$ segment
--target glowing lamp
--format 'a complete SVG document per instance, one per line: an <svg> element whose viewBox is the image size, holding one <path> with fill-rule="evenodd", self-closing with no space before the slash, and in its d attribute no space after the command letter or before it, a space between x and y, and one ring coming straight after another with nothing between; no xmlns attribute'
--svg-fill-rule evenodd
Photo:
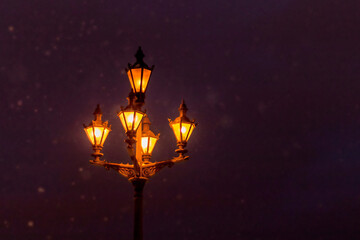
<svg viewBox="0 0 360 240"><path fill-rule="evenodd" d="M136 99L136 97L132 91L129 95L128 99L129 103L127 107L126 108L122 108L118 115L126 133L129 134L135 134L145 114L141 111L137 109L134 107L134 103Z"/></svg>
<svg viewBox="0 0 360 240"><path fill-rule="evenodd" d="M142 119L144 115L141 111L129 109L124 109L126 110L122 110L118 115L123 126L125 130L125 132L129 132L132 131L136 132Z"/></svg>
<svg viewBox="0 0 360 240"><path fill-rule="evenodd" d="M141 49L141 47L140 47L135 55L136 59L136 61L132 66L129 62L128 67L128 69L125 69L127 73L133 92L138 96L138 101L143 101L144 96L143 95L146 91L151 75L153 68L154 70L154 65L150 68L143 60L144 56L145 56Z"/></svg>
<svg viewBox="0 0 360 240"><path fill-rule="evenodd" d="M143 120L143 128L141 140L142 153L145 155L147 155L151 156L153 150L158 139L160 134L156 135L150 130L150 125L151 123L148 117L146 115Z"/></svg>
<svg viewBox="0 0 360 240"><path fill-rule="evenodd" d="M183 100L179 108L180 116L173 121L172 122L169 118L169 123L172 129L177 140L178 144L181 144L185 146L197 124L193 121L195 120L190 121L188 117L186 115L187 110L188 110L184 102Z"/></svg>
<svg viewBox="0 0 360 240"><path fill-rule="evenodd" d="M103 145L108 135L111 130L111 125L108 126L108 121L104 122L101 120L102 114L99 104L97 107L94 112L95 120L92 121L89 125L89 126L84 125L84 129L86 133L89 140L93 146L94 147L103 147Z"/></svg>
<svg viewBox="0 0 360 240"><path fill-rule="evenodd" d="M87 127L84 123L84 130L87 136L93 147L94 153L91 155L95 157L95 161L100 161L100 157L104 155L100 152L108 135L111 130L111 125L108 125L108 121L104 122L101 120L102 114L99 104L98 104L94 112L95 120L91 121L91 123Z"/></svg>

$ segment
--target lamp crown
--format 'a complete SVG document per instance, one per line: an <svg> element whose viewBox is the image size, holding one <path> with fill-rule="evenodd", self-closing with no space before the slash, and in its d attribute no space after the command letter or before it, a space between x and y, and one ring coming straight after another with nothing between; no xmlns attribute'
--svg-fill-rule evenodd
<svg viewBox="0 0 360 240"><path fill-rule="evenodd" d="M128 102L128 107L130 106L134 107L136 99L137 99L136 95L133 91L132 89L131 89L129 94L127 98Z"/></svg>
<svg viewBox="0 0 360 240"><path fill-rule="evenodd" d="M142 121L143 127L143 132L146 132L150 130L150 127L151 123L147 115L145 115Z"/></svg>
<svg viewBox="0 0 360 240"><path fill-rule="evenodd" d="M140 45L135 55L137 62L139 63L143 62L143 59L145 56L141 48L141 47Z"/></svg>
<svg viewBox="0 0 360 240"><path fill-rule="evenodd" d="M100 104L97 104L97 106L93 114L95 117L95 121L101 120L102 112L100 106Z"/></svg>
<svg viewBox="0 0 360 240"><path fill-rule="evenodd" d="M188 109L185 103L184 99L182 99L182 101L178 110L179 110L181 118L183 115L184 117Z"/></svg>

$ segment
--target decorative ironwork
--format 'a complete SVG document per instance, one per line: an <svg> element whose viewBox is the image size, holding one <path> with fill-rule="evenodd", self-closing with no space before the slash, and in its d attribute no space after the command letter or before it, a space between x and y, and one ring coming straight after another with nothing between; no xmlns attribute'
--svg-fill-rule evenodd
<svg viewBox="0 0 360 240"><path fill-rule="evenodd" d="M136 174L133 168L127 168L119 167L117 171L119 171L117 172L128 179L137 177L136 176Z"/></svg>
<svg viewBox="0 0 360 240"><path fill-rule="evenodd" d="M168 161L164 162L155 163L155 165L151 166L143 166L142 171L142 176L148 178L152 176L165 167L171 167L175 164L174 163L170 161Z"/></svg>
<svg viewBox="0 0 360 240"><path fill-rule="evenodd" d="M139 177L148 179L154 175L162 169L166 167L171 167L176 163L182 161L188 160L190 156L185 156L183 157L176 157L172 159L164 161L151 163L148 164L144 164L140 167L139 165L139 170L134 169L134 165L132 164L110 163L106 161L98 161L90 160L90 163L96 165L101 166L109 170L109 169L113 169L114 170L129 180L135 178L139 178Z"/></svg>

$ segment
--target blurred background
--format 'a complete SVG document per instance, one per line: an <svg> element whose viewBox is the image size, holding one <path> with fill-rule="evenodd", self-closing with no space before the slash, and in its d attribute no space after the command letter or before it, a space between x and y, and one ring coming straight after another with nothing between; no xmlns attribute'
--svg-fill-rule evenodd
<svg viewBox="0 0 360 240"><path fill-rule="evenodd" d="M104 120L109 120L113 130L107 139L103 151L107 161L128 163L124 131L116 114L125 105L130 86L124 70L128 62L134 63L137 47L142 45L147 65L156 65L147 90L145 107L152 123L152 132L162 133L153 153L153 160L160 161L173 157L176 141L166 119L178 117L178 108L183 97L189 109L188 116L199 122L188 144L190 160L160 172L149 181L144 192L144 239L190 240L195 239L283 240L294 239L356 239L360 237L360 176L360 93L360 48L359 15L360 5L359 1L283 0L176 1L68 0L1 0L0 5L0 127L0 239L53 240L92 239L96 240L131 239L133 218L133 188L127 180L116 173L88 164L92 150L81 124L91 122L96 104L101 104Z"/></svg>

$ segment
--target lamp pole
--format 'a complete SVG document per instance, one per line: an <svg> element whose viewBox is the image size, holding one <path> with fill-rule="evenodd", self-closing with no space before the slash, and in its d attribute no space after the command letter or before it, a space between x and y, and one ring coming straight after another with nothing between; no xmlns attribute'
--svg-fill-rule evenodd
<svg viewBox="0 0 360 240"><path fill-rule="evenodd" d="M121 175L127 178L132 184L134 188L134 240L143 240L143 190L146 183L149 178L165 167L171 167L176 163L183 161L188 160L189 156L184 155L188 152L185 148L188 140L196 125L195 121L187 119L186 112L188 110L183 100L179 108L180 116L173 121L169 119L170 125L176 138L178 148L174 151L179 155L168 160L162 161L150 161L155 144L159 138L159 134L155 135L150 129L150 121L148 115L141 109L145 103L145 94L154 66L150 67L143 61L144 55L140 47L135 55L136 61L133 65L129 64L126 70L132 89L128 97L128 104L125 108L121 107L121 111L117 113L123 126L127 137L124 141L127 145L127 151L132 163L133 164L116 163L100 160L104 153L101 153L104 143L108 135L111 130L111 126L101 120L102 114L99 104L94 113L95 118L88 126L84 125L84 129L92 145L94 159L89 161L91 164L115 170Z"/></svg>
<svg viewBox="0 0 360 240"><path fill-rule="evenodd" d="M134 179L130 182L133 184L134 190L134 240L142 240L143 238L143 189L145 185L147 179L143 179L137 178L138 179Z"/></svg>

